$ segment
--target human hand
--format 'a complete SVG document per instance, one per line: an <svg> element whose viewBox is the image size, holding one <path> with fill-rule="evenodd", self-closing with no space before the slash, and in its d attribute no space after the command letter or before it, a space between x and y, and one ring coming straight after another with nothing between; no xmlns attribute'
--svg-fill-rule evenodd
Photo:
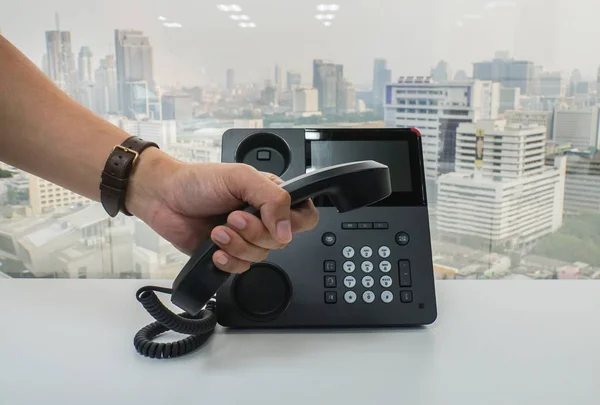
<svg viewBox="0 0 600 405"><path fill-rule="evenodd" d="M155 231L183 252L189 255L210 237L220 248L213 256L213 261L218 268L226 272L237 273L247 270L251 263L266 260L270 250L283 248L292 240L292 234L314 229L320 217L311 200L292 210L288 193L278 186L282 181L276 176L258 171L249 165L226 163L182 163L170 157L158 149L150 148L143 153L131 178L126 205L131 213L145 222ZM246 203L260 210L261 218L238 210ZM227 226L221 226L226 220Z"/></svg>

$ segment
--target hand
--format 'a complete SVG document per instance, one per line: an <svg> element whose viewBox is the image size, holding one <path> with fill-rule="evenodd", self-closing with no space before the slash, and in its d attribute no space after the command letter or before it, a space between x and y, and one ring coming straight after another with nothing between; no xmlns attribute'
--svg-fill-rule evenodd
<svg viewBox="0 0 600 405"><path fill-rule="evenodd" d="M292 234L313 229L319 220L318 212L310 200L291 211L289 194L277 185L283 182L276 176L258 171L249 165L226 163L204 163L192 164L179 162L155 148L146 150L140 157L140 161L131 178L126 205L131 213L145 222L155 231L183 252L190 255L209 237L221 248L213 256L213 261L218 268L226 272L237 273L247 270L252 262L258 262L266 259L270 250L283 248L292 240ZM247 203L260 210L261 218L238 210ZM226 221L228 226L219 226Z"/></svg>

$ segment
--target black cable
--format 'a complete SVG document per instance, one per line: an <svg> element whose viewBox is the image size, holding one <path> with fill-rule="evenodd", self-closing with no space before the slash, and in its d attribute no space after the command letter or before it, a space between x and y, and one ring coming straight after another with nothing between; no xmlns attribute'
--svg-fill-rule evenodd
<svg viewBox="0 0 600 405"><path fill-rule="evenodd" d="M178 314L173 313L163 304L154 291L171 294L172 290L167 288L152 286L146 286L139 289L136 294L136 298L156 321L139 330L134 337L134 346L139 354L147 357L161 359L180 357L197 349L205 343L213 333L217 323L215 311L217 303L212 299L198 315L193 316L185 312ZM169 330L180 333L190 335L185 338L177 341L166 343L160 343L152 341L157 336Z"/></svg>

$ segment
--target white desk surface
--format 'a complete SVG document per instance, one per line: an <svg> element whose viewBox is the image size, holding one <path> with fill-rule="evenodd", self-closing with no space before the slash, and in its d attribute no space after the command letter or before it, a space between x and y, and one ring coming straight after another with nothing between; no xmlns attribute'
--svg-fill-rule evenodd
<svg viewBox="0 0 600 405"><path fill-rule="evenodd" d="M600 403L600 281L441 281L437 283L439 317L434 325L422 329L373 331L229 332L219 329L204 348L188 356L172 360L153 360L138 355L131 344L134 333L152 320L134 297L138 287L149 283L144 280L19 280L1 279L0 287L0 405L43 404L82 405L275 404L279 405L314 404L350 404L563 405ZM149 284L170 286L170 281L158 282L152 280Z"/></svg>

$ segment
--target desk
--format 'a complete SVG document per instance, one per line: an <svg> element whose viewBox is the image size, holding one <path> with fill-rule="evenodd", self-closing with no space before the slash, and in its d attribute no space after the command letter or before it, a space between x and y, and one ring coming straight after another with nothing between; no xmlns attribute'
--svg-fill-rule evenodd
<svg viewBox="0 0 600 405"><path fill-rule="evenodd" d="M147 359L137 354L131 343L137 330L152 320L134 297L137 288L149 282L141 280L2 280L0 284L0 399L1 405L44 404L81 405L275 404L280 405L313 404L324 405L343 404L546 405L597 404L600 400L600 281L438 281L439 317L434 325L421 329L372 331L230 332L219 329L204 348L186 357L170 360ZM170 281L155 282L151 284L170 286Z"/></svg>

